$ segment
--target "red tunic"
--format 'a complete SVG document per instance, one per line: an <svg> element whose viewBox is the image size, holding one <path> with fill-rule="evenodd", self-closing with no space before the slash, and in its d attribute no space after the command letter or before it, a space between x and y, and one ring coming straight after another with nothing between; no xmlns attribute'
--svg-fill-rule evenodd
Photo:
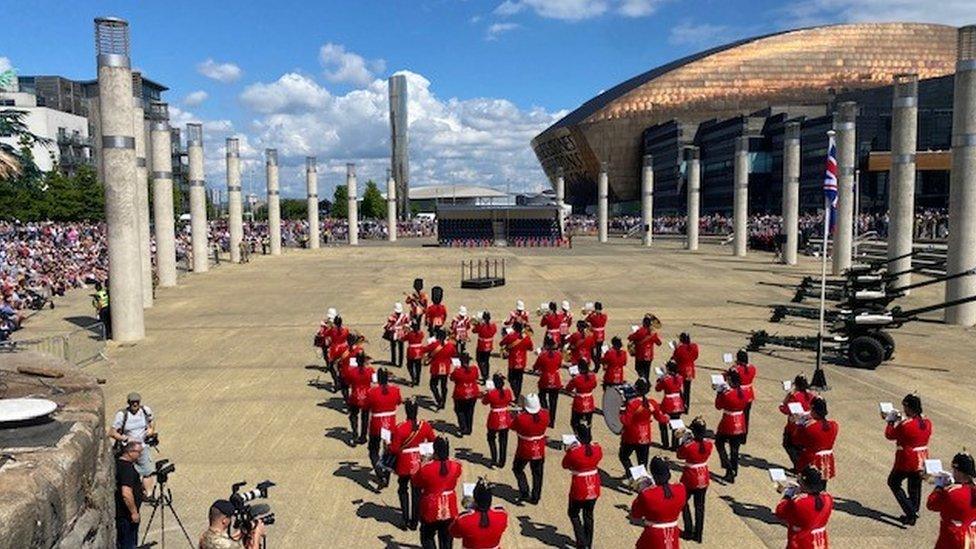
<svg viewBox="0 0 976 549"><path fill-rule="evenodd" d="M452 367L452 359L456 357L456 347L453 342L447 341L442 344L438 341L434 341L425 347L424 352L430 355L430 375L434 376L439 375L449 375Z"/></svg>
<svg viewBox="0 0 976 549"><path fill-rule="evenodd" d="M468 341L470 337L471 327L471 319L467 316L461 316L459 315L452 320L451 325L451 331L456 341L460 342L463 341Z"/></svg>
<svg viewBox="0 0 976 549"><path fill-rule="evenodd" d="M500 541L508 524L508 514L502 507L496 506L488 511L488 527L481 527L482 512L474 510L466 510L459 515L451 525L449 530L452 537L461 539L462 549L493 549L500 548Z"/></svg>
<svg viewBox="0 0 976 549"><path fill-rule="evenodd" d="M572 411L579 413L591 413L595 411L595 400L593 396L593 391L597 385L597 376L591 372L584 374L579 374L571 378L565 388L573 393Z"/></svg>
<svg viewBox="0 0 976 549"><path fill-rule="evenodd" d="M628 340L634 342L635 346L635 351L634 355L637 360L652 361L654 357L654 346L660 346L662 342L657 333L641 325L638 330L628 336Z"/></svg>
<svg viewBox="0 0 976 549"><path fill-rule="evenodd" d="M966 485L954 484L944 488L937 488L929 495L926 506L931 511L939 512L941 518L939 535L934 549L971 549L976 546L976 507L972 505L973 497L972 492L976 490L976 485Z"/></svg>
<svg viewBox="0 0 976 549"><path fill-rule="evenodd" d="M896 441L897 447L893 471L906 472L922 471L924 467L924 460L928 458L928 443L933 430L933 423L927 418L920 416L916 418L907 418L894 423L887 423L885 431L885 438Z"/></svg>
<svg viewBox="0 0 976 549"><path fill-rule="evenodd" d="M514 370L524 370L527 364L527 352L534 347L531 338L527 335L520 335L515 332L510 332L500 341L500 347L507 349L508 357L508 368Z"/></svg>
<svg viewBox="0 0 976 549"><path fill-rule="evenodd" d="M419 317L423 316L428 305L428 298L424 291L416 292L415 292L407 296L406 300L407 304L411 311L411 315L414 317Z"/></svg>
<svg viewBox="0 0 976 549"><path fill-rule="evenodd" d="M489 413L487 419L487 429L490 431L496 431L510 428L512 421L512 415L509 408L514 399L514 395L510 388L506 387L500 390L496 388L486 392L481 402L489 406Z"/></svg>
<svg viewBox="0 0 976 549"><path fill-rule="evenodd" d="M358 367L347 367L342 375L345 382L349 387L347 402L350 406L361 408L366 407L368 400L368 393L372 382L373 368L366 366Z"/></svg>
<svg viewBox="0 0 976 549"><path fill-rule="evenodd" d="M601 343L605 341L605 328L608 318L606 314L593 311L585 319L592 330L596 342Z"/></svg>
<svg viewBox="0 0 976 549"><path fill-rule="evenodd" d="M612 348L602 355L602 363L605 367L603 378L603 383L610 385L618 385L624 383L624 372L628 359L628 353L623 349L619 350Z"/></svg>
<svg viewBox="0 0 976 549"><path fill-rule="evenodd" d="M394 340L401 340L409 327L409 316L404 313L397 313L393 312L387 319L384 329L384 331L391 332Z"/></svg>
<svg viewBox="0 0 976 549"><path fill-rule="evenodd" d="M731 367L739 374L742 388L748 394L749 402L753 402L755 398L754 381L758 371L756 367L750 363L746 364L736 363Z"/></svg>
<svg viewBox="0 0 976 549"><path fill-rule="evenodd" d="M443 303L439 304L431 304L426 307L426 311L425 313L427 325L433 327L442 327L445 325L447 317L447 310L445 305Z"/></svg>
<svg viewBox="0 0 976 549"><path fill-rule="evenodd" d="M626 444L652 444L651 424L652 418L661 423L666 423L670 418L662 412L658 403L652 398L646 398L647 406L645 406L642 398L636 397L628 401L625 407L620 413L620 419L622 424L621 441Z"/></svg>
<svg viewBox="0 0 976 549"><path fill-rule="evenodd" d="M684 380L680 374L667 374L656 381L655 390L664 392L662 399L661 406L663 411L668 414L673 414L685 412L685 405L682 397L683 383Z"/></svg>
<svg viewBox="0 0 976 549"><path fill-rule="evenodd" d="M677 345L672 355L672 359L678 364L678 371L684 379L694 379L696 371L696 361L699 356L699 348L696 343L682 344Z"/></svg>
<svg viewBox="0 0 976 549"><path fill-rule="evenodd" d="M553 350L546 350L539 355L534 363L533 370L539 374L539 378L538 385L540 390L551 389L558 389L562 388L562 382L560 372L562 357L560 352Z"/></svg>
<svg viewBox="0 0 976 549"><path fill-rule="evenodd" d="M512 310L509 315L508 319L504 323L504 325L509 326L513 325L516 322L518 322L524 326L529 326L529 316L527 311Z"/></svg>
<svg viewBox="0 0 976 549"><path fill-rule="evenodd" d="M541 317L540 326L545 328L547 333L557 345L561 343L561 337L560 328L563 318L563 314L547 312Z"/></svg>
<svg viewBox="0 0 976 549"><path fill-rule="evenodd" d="M593 348L596 344L596 340L593 334L585 334L581 332L575 332L569 336L568 340L571 356L571 363L575 365L582 360L590 363Z"/></svg>
<svg viewBox="0 0 976 549"><path fill-rule="evenodd" d="M477 346L476 351L489 352L493 349L494 344L493 339L496 334L497 330L496 324L490 322L485 324L483 322L476 325L473 330L478 336Z"/></svg>
<svg viewBox="0 0 976 549"><path fill-rule="evenodd" d="M436 460L423 464L419 471L411 477L412 484L420 489L421 493L419 518L421 522L428 523L453 519L458 515L458 504L456 492L456 486L462 471L461 463L452 459L447 459L447 475L440 475L441 462Z"/></svg>
<svg viewBox="0 0 976 549"><path fill-rule="evenodd" d="M383 428L390 430L392 439L392 433L396 425L396 409L402 402L400 390L397 386L387 385L385 395L382 386L376 386L368 389L366 406L370 412L369 435L378 436Z"/></svg>
<svg viewBox="0 0 976 549"><path fill-rule="evenodd" d="M546 433L549 422L549 411L542 408L538 413L534 415L524 411L517 414L511 427L517 435L518 441L516 457L527 460L537 460L544 459L547 440Z"/></svg>
<svg viewBox="0 0 976 549"><path fill-rule="evenodd" d="M570 470L572 477L569 496L570 501L585 501L599 498L601 490L601 483L598 466L603 456L602 448L596 443L590 443L591 455L586 455L586 447L581 444L575 444L566 451L562 461L562 468Z"/></svg>
<svg viewBox="0 0 976 549"><path fill-rule="evenodd" d="M714 448L714 444L712 440L706 438L700 442L693 439L679 447L675 456L685 462L680 482L689 490L708 488L710 481L710 476L707 462Z"/></svg>
<svg viewBox="0 0 976 549"><path fill-rule="evenodd" d="M645 489L638 494L631 506L630 517L644 521L644 529L635 546L638 549L678 549L680 545L680 530L678 526L678 520L687 499L687 493L685 488L681 483L670 484L671 498L666 498L663 487L659 486L653 486Z"/></svg>
<svg viewBox="0 0 976 549"><path fill-rule="evenodd" d="M785 498L780 501L775 511L776 516L785 522L788 528L787 549L827 549L829 545L826 527L833 508L833 498L827 493L823 491L820 495L824 505L819 511L815 509L816 497L805 493L798 494L791 498Z"/></svg>
<svg viewBox="0 0 976 549"><path fill-rule="evenodd" d="M810 421L803 425L798 425L793 433L792 438L793 443L802 449L798 459L796 467L797 471L801 471L811 464L820 471L825 479L835 478L835 461L833 449L839 430L839 426L836 421L826 420L827 430L824 429L824 423L820 421Z"/></svg>
<svg viewBox="0 0 976 549"><path fill-rule="evenodd" d="M414 431L411 421L405 421L397 425L391 436L391 442L387 450L397 455L396 472L397 476L411 476L419 470L421 465L420 451L419 447L421 443L432 442L435 438L435 433L430 424L425 421L417 420L418 429Z"/></svg>
<svg viewBox="0 0 976 549"><path fill-rule="evenodd" d="M408 331L404 337L407 346L406 353L407 360L415 360L419 359L423 356L425 344L424 345L425 335L422 331Z"/></svg>
<svg viewBox="0 0 976 549"><path fill-rule="evenodd" d="M330 361L334 361L338 360L346 353L348 349L348 345L345 339L341 340L334 340L335 342L329 347L328 352L328 357Z"/></svg>
<svg viewBox="0 0 976 549"><path fill-rule="evenodd" d="M455 369L450 375L450 379L455 383L452 398L456 400L463 400L474 399L479 396L480 390L478 385L479 375L479 369L468 364L467 368L463 366Z"/></svg>
<svg viewBox="0 0 976 549"><path fill-rule="evenodd" d="M809 412L812 402L818 395L813 392L808 390L803 392L792 391L785 396L783 402L779 407L780 412L790 416L789 404L794 402L798 403L802 406L804 411ZM797 424L793 422L792 418L789 418L784 430L791 439L797 428Z"/></svg>
<svg viewBox="0 0 976 549"><path fill-rule="evenodd" d="M730 388L716 395L715 405L716 409L723 411L723 415L716 432L721 435L730 436L745 434L747 433L747 426L744 415L744 411L749 402L745 391L740 391Z"/></svg>
<svg viewBox="0 0 976 549"><path fill-rule="evenodd" d="M570 329L573 324L573 317L570 311L562 310L556 315L560 317L559 329L560 337L560 342L564 341L570 334Z"/></svg>

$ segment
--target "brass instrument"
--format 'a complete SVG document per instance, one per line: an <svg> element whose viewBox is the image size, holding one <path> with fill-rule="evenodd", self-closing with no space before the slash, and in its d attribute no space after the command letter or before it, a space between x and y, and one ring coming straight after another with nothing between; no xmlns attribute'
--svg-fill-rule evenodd
<svg viewBox="0 0 976 549"><path fill-rule="evenodd" d="M628 341L627 346L627 352L631 355L636 355L636 343L633 341Z"/></svg>
<svg viewBox="0 0 976 549"><path fill-rule="evenodd" d="M655 330L659 330L662 328L663 324L657 316L649 312L644 315L644 318L649 318L651 321L651 328Z"/></svg>

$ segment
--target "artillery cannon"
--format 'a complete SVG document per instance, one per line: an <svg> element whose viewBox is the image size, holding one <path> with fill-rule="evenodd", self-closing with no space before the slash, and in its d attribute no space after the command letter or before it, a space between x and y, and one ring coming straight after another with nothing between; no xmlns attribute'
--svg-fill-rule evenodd
<svg viewBox="0 0 976 549"><path fill-rule="evenodd" d="M879 282L877 286L857 290L845 288L826 292L826 299L839 302L839 307L853 310L868 309L877 311L882 310L895 300L906 295L909 290L918 288L976 274L976 267L959 273L941 276L895 288L889 288L885 282ZM815 296L813 291L799 289L792 300L795 303L801 302L807 297L820 297L817 291Z"/></svg>

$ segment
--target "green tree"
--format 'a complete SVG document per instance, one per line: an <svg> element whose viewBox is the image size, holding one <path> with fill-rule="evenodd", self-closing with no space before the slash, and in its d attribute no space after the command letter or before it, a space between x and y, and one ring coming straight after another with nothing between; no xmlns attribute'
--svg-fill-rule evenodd
<svg viewBox="0 0 976 549"><path fill-rule="evenodd" d="M337 186L334 192L331 213L332 217L339 218L346 218L348 215L348 191L346 185L337 185Z"/></svg>
<svg viewBox="0 0 976 549"><path fill-rule="evenodd" d="M280 202L281 219L294 220L305 220L307 217L307 199L282 198Z"/></svg>
<svg viewBox="0 0 976 549"><path fill-rule="evenodd" d="M372 219L376 219L385 218L386 212L385 201L376 184L373 180L368 180L366 186L361 205L362 217Z"/></svg>

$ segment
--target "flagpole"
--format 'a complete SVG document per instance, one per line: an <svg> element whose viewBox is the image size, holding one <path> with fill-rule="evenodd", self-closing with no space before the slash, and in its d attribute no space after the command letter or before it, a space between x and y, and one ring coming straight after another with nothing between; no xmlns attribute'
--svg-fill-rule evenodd
<svg viewBox="0 0 976 549"><path fill-rule="evenodd" d="M819 318L817 339L818 343L814 373L811 382L811 386L826 390L827 386L824 372L822 368L823 360L824 341L826 293L827 254L831 220L831 200L825 194L824 199L823 232L823 241L821 257L821 277ZM830 144L833 139L834 131L827 131L828 139L828 156L830 148Z"/></svg>

